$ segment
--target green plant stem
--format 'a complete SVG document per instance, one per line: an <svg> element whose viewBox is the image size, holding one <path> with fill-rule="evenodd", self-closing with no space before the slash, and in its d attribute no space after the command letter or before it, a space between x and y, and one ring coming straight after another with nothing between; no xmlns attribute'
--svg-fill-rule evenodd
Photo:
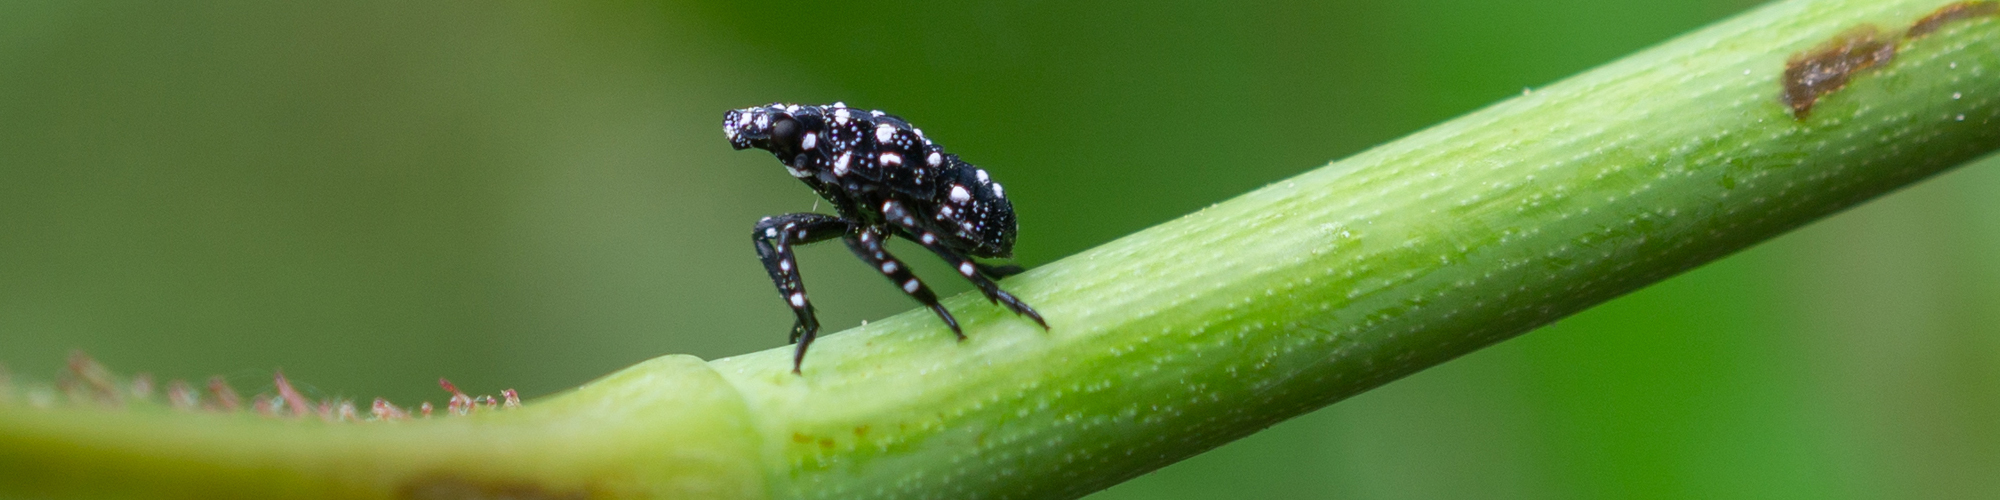
<svg viewBox="0 0 2000 500"><path fill-rule="evenodd" d="M921 309L828 337L816 345L801 377L790 374L789 348L706 362L683 356L659 358L517 410L456 419L341 425L146 410L0 407L0 492L50 496L457 497L476 494L550 498L1071 497L1086 494L1586 308L2000 148L2000 17L1977 15L1906 40L1905 29L1950 2L1938 0L1795 0L1767 6L1534 92L1010 279L1004 285L1041 309L1054 329L1045 331L971 295L950 299L971 340L958 343ZM1780 97L1788 59L1866 25L1895 47L1892 60L1858 72L1799 119Z"/></svg>

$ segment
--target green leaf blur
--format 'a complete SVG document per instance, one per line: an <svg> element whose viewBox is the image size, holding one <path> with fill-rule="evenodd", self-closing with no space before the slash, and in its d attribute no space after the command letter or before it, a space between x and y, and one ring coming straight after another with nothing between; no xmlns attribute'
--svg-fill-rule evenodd
<svg viewBox="0 0 2000 500"><path fill-rule="evenodd" d="M1573 73L1752 6L1750 2L1451 1L1296 3L1112 3L468 2L81 2L25 0L0 5L0 361L29 378L51 378L68 350L81 349L120 369L193 380L220 373L255 393L278 367L320 395L442 400L432 381L441 375L479 393L512 386L533 398L666 352L714 358L779 345L791 321L750 251L748 228L761 215L814 209L814 196L761 153L730 151L718 130L722 110L773 101L834 102L897 112L1005 181L1023 219L1018 255L1031 266L1079 251ZM2000 497L2000 260L2000 164L1974 165L1612 303L1099 494L1094 498ZM836 246L805 250L801 264L829 332L911 308L903 296ZM949 276L940 264L913 257L920 275ZM748 330L768 335L719 339L696 333ZM931 280L945 294L968 288L947 278Z"/></svg>

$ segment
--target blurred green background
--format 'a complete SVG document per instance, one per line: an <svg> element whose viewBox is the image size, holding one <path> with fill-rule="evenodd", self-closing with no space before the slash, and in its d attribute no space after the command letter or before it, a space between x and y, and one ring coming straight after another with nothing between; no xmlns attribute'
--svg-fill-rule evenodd
<svg viewBox="0 0 2000 500"><path fill-rule="evenodd" d="M1258 2L880 2L860 3L574 1L119 2L12 0L0 4L0 360L22 377L52 379L70 349L82 349L120 371L194 380L221 373L246 392L266 390L277 367L318 395L442 401L439 375L481 394L513 386L533 398L658 354L689 353L711 358L781 346L791 320L750 251L749 226L762 215L814 209L815 197L762 152L731 152L717 126L724 109L777 101L844 102L899 113L1005 182L1023 221L1018 253L1025 265L1045 263L1572 74L1753 6L1748 0L1609 2L1593 0ZM2000 498L2000 258L2000 161L1971 166L1525 336L1387 386L1102 493L1092 498ZM808 283L831 331L914 306L835 245L802 253ZM950 275L930 259L914 259L923 275ZM948 294L969 289L954 279L934 280Z"/></svg>

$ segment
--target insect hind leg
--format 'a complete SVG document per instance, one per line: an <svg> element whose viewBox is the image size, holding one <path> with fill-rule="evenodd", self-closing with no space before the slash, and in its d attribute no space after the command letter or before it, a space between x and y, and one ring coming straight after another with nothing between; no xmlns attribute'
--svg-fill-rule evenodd
<svg viewBox="0 0 2000 500"><path fill-rule="evenodd" d="M1024 267L1013 264L1002 264L998 265L974 262L974 266L978 273L987 277L987 278L996 280L1019 274L1025 271Z"/></svg>
<svg viewBox="0 0 2000 500"><path fill-rule="evenodd" d="M891 201L884 204L885 219L900 228L919 244L951 264L958 273L973 284L992 302L1006 306L1015 313L1028 317L1045 329L1050 327L1037 311L1011 294L1003 290L986 275L981 272L981 264L947 245L919 220L914 217L899 202ZM1013 266L994 266L1002 269Z"/></svg>

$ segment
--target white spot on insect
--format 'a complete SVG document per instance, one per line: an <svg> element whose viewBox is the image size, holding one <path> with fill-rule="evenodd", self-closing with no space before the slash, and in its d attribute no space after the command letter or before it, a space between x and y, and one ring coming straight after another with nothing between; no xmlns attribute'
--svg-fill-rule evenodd
<svg viewBox="0 0 2000 500"><path fill-rule="evenodd" d="M889 124L880 124L876 129L876 138L878 143L888 143L893 137L896 130L894 126Z"/></svg>
<svg viewBox="0 0 2000 500"><path fill-rule="evenodd" d="M796 113L801 108L796 104L793 104L786 106L785 111L789 113Z"/></svg>
<svg viewBox="0 0 2000 500"><path fill-rule="evenodd" d="M790 304L795 308L803 308L805 304L805 297L802 292L793 292L788 298Z"/></svg>
<svg viewBox="0 0 2000 500"><path fill-rule="evenodd" d="M850 116L847 110L843 108L844 109L837 109L834 114L836 124L845 125L848 121Z"/></svg>
<svg viewBox="0 0 2000 500"><path fill-rule="evenodd" d="M791 260L787 259L780 260L780 267L782 271L789 272L792 270L792 264Z"/></svg>
<svg viewBox="0 0 2000 500"><path fill-rule="evenodd" d="M844 108L847 106L843 103L845 102L837 101L830 105L835 108Z"/></svg>
<svg viewBox="0 0 2000 500"><path fill-rule="evenodd" d="M817 132L807 132L802 139L802 149L811 150L816 147L817 139Z"/></svg>
<svg viewBox="0 0 2000 500"><path fill-rule="evenodd" d="M873 239L873 232L863 232L859 237L860 241L867 242Z"/></svg>
<svg viewBox="0 0 2000 500"><path fill-rule="evenodd" d="M891 261L889 262L883 262L880 267L882 273L887 274L893 274L899 269L895 262Z"/></svg>
<svg viewBox="0 0 2000 500"><path fill-rule="evenodd" d="M923 244L928 245L935 243L936 239L935 235L929 232L924 232L920 237L920 239Z"/></svg>
<svg viewBox="0 0 2000 500"><path fill-rule="evenodd" d="M921 129L915 128L913 128L913 132L920 138L924 138L924 134Z"/></svg>
<svg viewBox="0 0 2000 500"><path fill-rule="evenodd" d="M810 176L810 173L793 167L788 165L785 167L789 174L797 178L804 178Z"/></svg>
<svg viewBox="0 0 2000 500"><path fill-rule="evenodd" d="M931 151L926 158L926 162L929 166L934 167L940 166L942 159L941 154L936 151Z"/></svg>
<svg viewBox="0 0 2000 500"><path fill-rule="evenodd" d="M905 281L902 286L903 290L907 293L914 293L919 288L920 284L916 279L910 279L912 280Z"/></svg>
<svg viewBox="0 0 2000 500"><path fill-rule="evenodd" d="M851 152L844 152L837 159L833 167L833 173L837 176L844 176L849 170L849 166L851 159Z"/></svg>
<svg viewBox="0 0 2000 500"><path fill-rule="evenodd" d="M778 234L776 228L766 228L765 233L766 238L776 238Z"/></svg>
<svg viewBox="0 0 2000 500"><path fill-rule="evenodd" d="M941 215L946 216L956 216L956 210L952 207L948 205L940 206L940 211Z"/></svg>
<svg viewBox="0 0 2000 500"><path fill-rule="evenodd" d="M950 191L949 196L951 201L962 204L970 201L971 197L970 193L961 185L957 184L953 184Z"/></svg>
<svg viewBox="0 0 2000 500"><path fill-rule="evenodd" d="M871 110L870 112L872 117L879 117L884 115L883 111L877 110Z"/></svg>
<svg viewBox="0 0 2000 500"><path fill-rule="evenodd" d="M893 200L885 201L882 206L882 210L885 214L891 212L895 211L900 206Z"/></svg>
<svg viewBox="0 0 2000 500"><path fill-rule="evenodd" d="M992 183L991 188L995 196L998 197L1004 198L1004 193L1003 186L998 183Z"/></svg>
<svg viewBox="0 0 2000 500"><path fill-rule="evenodd" d="M982 183L986 183L990 182L990 179L988 173L982 169L977 169L975 173L977 179Z"/></svg>
<svg viewBox="0 0 2000 500"><path fill-rule="evenodd" d="M769 123L769 115L758 113L755 119L755 126L760 129L768 127Z"/></svg>
<svg viewBox="0 0 2000 500"><path fill-rule="evenodd" d="M899 154L891 152L881 153L879 163L886 167L893 167L901 165L901 157Z"/></svg>
<svg viewBox="0 0 2000 500"><path fill-rule="evenodd" d="M971 262L963 262L958 266L959 273L968 278L974 276L975 268Z"/></svg>

